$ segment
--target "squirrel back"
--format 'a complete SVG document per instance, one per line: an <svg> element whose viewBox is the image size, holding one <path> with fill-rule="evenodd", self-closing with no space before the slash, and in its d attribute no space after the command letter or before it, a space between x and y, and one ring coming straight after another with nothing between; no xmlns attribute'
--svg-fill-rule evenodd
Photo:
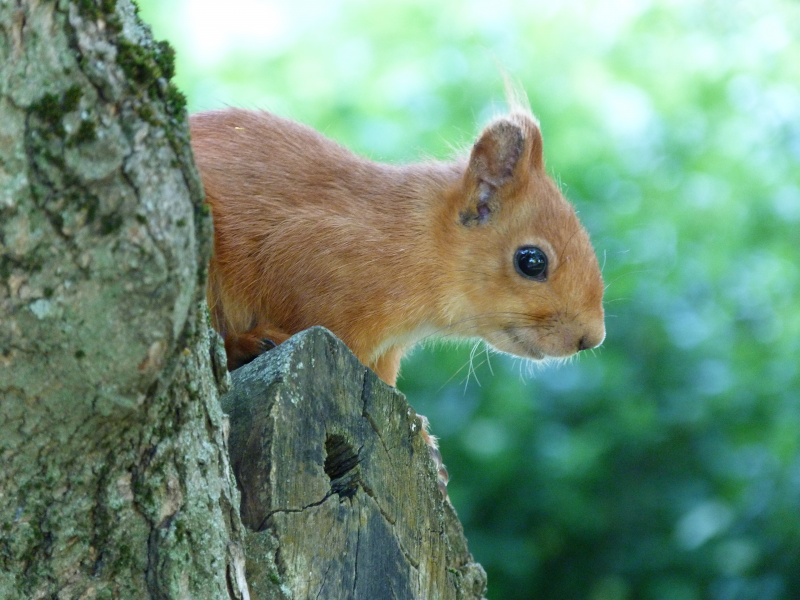
<svg viewBox="0 0 800 600"><path fill-rule="evenodd" d="M499 350L528 358L564 357L600 344L604 337L603 282L592 246L574 211L545 172L539 125L529 113L518 110L487 125L468 156L452 162L431 162L401 166L376 163L357 156L307 126L261 111L229 109L191 115L192 144L215 225L214 249L209 271L208 299L213 325L224 337L230 369L237 367L271 346L312 325L323 325L340 337L362 362L394 386L401 358L410 346L430 335L482 338Z"/></svg>

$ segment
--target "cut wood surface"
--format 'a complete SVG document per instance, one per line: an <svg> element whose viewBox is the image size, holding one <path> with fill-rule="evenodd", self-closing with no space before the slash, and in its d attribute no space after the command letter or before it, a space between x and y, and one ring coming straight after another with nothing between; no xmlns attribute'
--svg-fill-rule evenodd
<svg viewBox="0 0 800 600"><path fill-rule="evenodd" d="M300 334L233 373L233 388L223 399L223 409L230 415L230 456L242 497L241 518L250 531L246 542L247 574L252 598L333 599L446 599L480 600L485 593L486 577L482 567L473 561L454 510L439 492L435 469L428 450L419 433L420 420L403 395L365 368L335 336L318 326Z"/></svg>

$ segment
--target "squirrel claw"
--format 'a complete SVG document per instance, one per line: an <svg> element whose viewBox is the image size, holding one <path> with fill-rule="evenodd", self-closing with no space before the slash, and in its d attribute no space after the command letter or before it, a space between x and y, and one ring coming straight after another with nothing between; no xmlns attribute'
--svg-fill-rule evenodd
<svg viewBox="0 0 800 600"><path fill-rule="evenodd" d="M449 498L447 490L447 485L449 481L449 474L443 462L441 453L438 448L431 447L430 449L431 457L437 470L437 484L444 500L448 500Z"/></svg>
<svg viewBox="0 0 800 600"><path fill-rule="evenodd" d="M260 341L261 353L266 352L273 349L277 347L277 344L273 340L266 338L262 338Z"/></svg>
<svg viewBox="0 0 800 600"><path fill-rule="evenodd" d="M449 474L443 462L442 454L440 452L436 438L429 433L429 422L427 418L421 415L418 415L421 420L422 424L421 432L423 439L428 446L432 460L437 471L437 484L444 500L449 500L447 490L447 486L449 479Z"/></svg>
<svg viewBox="0 0 800 600"><path fill-rule="evenodd" d="M255 328L246 333L238 333L228 332L223 336L227 357L228 370L232 371L250 362L260 355L274 348L287 339L289 335L268 326L264 325Z"/></svg>

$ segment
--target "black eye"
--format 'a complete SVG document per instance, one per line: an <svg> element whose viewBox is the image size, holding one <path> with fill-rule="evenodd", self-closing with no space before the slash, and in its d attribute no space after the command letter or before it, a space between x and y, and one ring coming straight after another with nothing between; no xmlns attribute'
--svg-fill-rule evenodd
<svg viewBox="0 0 800 600"><path fill-rule="evenodd" d="M547 278L548 258L544 251L537 247L533 246L524 246L517 249L514 259L516 270L525 277L539 281L545 281Z"/></svg>

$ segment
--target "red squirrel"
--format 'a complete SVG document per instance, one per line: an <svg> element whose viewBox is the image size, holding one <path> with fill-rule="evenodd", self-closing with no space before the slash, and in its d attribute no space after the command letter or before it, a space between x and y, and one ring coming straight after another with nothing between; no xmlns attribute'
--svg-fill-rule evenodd
<svg viewBox="0 0 800 600"><path fill-rule="evenodd" d="M395 385L402 356L412 345L432 335L483 339L497 350L536 360L567 356L598 346L604 340L603 281L594 249L575 212L545 170L542 137L538 122L527 109L517 108L487 124L467 156L448 162L428 162L400 166L377 163L356 155L307 126L261 111L230 109L194 114L190 120L192 145L212 214L215 233L207 293L213 326L223 337L231 371L299 331L318 324L328 328L386 383Z"/></svg>

